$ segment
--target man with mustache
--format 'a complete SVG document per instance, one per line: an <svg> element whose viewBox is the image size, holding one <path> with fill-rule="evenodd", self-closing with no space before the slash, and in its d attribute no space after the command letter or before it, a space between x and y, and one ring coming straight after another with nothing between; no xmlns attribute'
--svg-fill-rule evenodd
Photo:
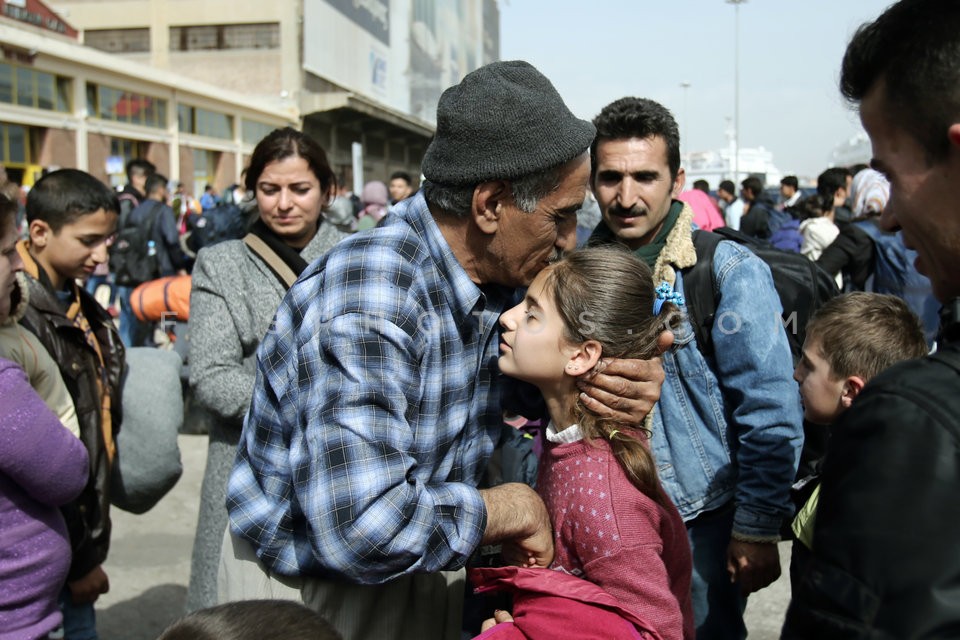
<svg viewBox="0 0 960 640"><path fill-rule="evenodd" d="M680 164L678 125L668 110L650 99L626 97L609 104L593 121L598 133L591 147L592 165L591 185L604 217L591 238L591 244L620 243L652 267L656 285L664 281L682 294L684 273L700 260L712 261L717 311L709 328L714 347L708 356L698 347L689 318L685 317L675 335L674 347L663 356L666 379L655 411L651 444L663 485L687 525L694 560L692 589L697 638L746 638L742 615L747 595L770 584L781 574L777 544L782 520L793 512L788 492L794 479L803 438L801 409L787 337L780 319L781 306L768 266L747 249L729 241L721 241L712 255L698 255L693 242L692 209L675 197L683 190L685 176Z"/></svg>

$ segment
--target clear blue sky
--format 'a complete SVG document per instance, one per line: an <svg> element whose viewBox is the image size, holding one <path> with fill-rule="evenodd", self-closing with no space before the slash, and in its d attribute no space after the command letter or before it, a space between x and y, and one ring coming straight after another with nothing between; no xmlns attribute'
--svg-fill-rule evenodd
<svg viewBox="0 0 960 640"><path fill-rule="evenodd" d="M629 94L651 98L672 109L691 151L724 147L725 118L734 116L735 7L724 0L501 0L501 59L527 59L549 77L575 114L589 120L607 103ZM827 166L832 149L861 130L856 113L843 100L837 88L841 60L848 40L860 24L877 17L893 0L749 0L739 7L740 147L762 146L773 152L774 162L782 172L814 177ZM685 101L681 82L690 82Z"/></svg>

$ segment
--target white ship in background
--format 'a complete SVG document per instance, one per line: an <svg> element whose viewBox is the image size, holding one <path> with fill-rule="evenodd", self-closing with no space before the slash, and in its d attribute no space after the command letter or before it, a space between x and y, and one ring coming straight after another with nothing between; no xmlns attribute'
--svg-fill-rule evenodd
<svg viewBox="0 0 960 640"><path fill-rule="evenodd" d="M682 166L685 167L687 188L692 188L693 181L701 179L707 180L711 189L716 189L722 180L732 180L738 188L741 181L751 175L755 175L761 178L767 187L778 186L784 174L774 165L772 152L763 147L749 148L740 147L738 154L735 149L734 130L728 119L725 135L727 139L727 147L717 150L686 152L681 155ZM735 165L733 159L739 155L739 163Z"/></svg>
<svg viewBox="0 0 960 640"><path fill-rule="evenodd" d="M872 147L869 138L865 132L861 132L848 140L836 146L831 153L830 158L830 166L851 166L857 164L869 164L872 154Z"/></svg>

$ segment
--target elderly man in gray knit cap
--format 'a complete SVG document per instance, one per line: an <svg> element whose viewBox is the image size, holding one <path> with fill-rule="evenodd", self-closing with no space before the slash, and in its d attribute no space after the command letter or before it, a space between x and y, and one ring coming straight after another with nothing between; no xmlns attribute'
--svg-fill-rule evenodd
<svg viewBox="0 0 960 640"><path fill-rule="evenodd" d="M573 116L549 81L526 62L497 62L478 69L444 92L437 108L437 132L421 165L426 181L420 193L398 204L379 228L344 241L306 270L289 292L260 348L256 386L227 490L230 527L221 560L221 595L224 600L265 597L299 599L328 617L346 638L460 638L464 566L480 545L501 544L507 562L547 566L553 557L552 533L543 502L525 483L477 489L502 429L501 391L506 384L497 371L499 314L518 301L517 292L562 251L575 248L576 212L583 202L590 171L588 151L595 127ZM658 397L663 374L658 362L614 361L585 388L587 406L639 422Z"/></svg>

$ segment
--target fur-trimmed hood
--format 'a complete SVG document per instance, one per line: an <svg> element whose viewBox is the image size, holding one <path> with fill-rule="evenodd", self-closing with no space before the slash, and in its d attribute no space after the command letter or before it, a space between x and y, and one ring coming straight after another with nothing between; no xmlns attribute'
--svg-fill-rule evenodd
<svg viewBox="0 0 960 640"><path fill-rule="evenodd" d="M683 202L683 208L674 227L667 238L665 246L652 269L655 283L668 282L672 288L676 283L676 271L693 266L698 261L692 237L693 211L689 204Z"/></svg>
<svg viewBox="0 0 960 640"><path fill-rule="evenodd" d="M27 309L29 301L29 288L27 284L26 277L23 272L17 272L15 276L15 285L11 297L10 314L5 318L0 321L0 326L10 325L18 323L25 313Z"/></svg>

